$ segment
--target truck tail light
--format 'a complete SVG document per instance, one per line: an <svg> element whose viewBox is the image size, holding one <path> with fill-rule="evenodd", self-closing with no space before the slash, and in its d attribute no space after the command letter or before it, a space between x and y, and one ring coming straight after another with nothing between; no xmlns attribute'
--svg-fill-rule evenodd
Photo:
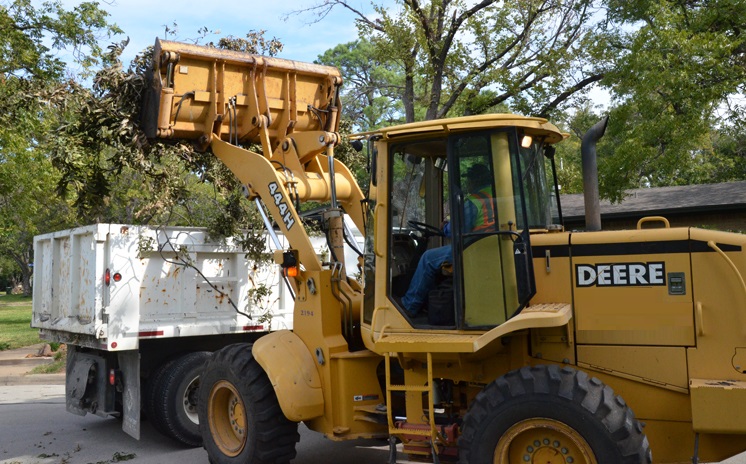
<svg viewBox="0 0 746 464"><path fill-rule="evenodd" d="M114 386L116 382L116 373L114 369L110 369L108 378L110 386Z"/></svg>
<svg viewBox="0 0 746 464"><path fill-rule="evenodd" d="M119 282L123 279L121 273L117 272L112 274L110 269L107 268L105 272L104 280L106 286L110 286L112 280L115 282Z"/></svg>

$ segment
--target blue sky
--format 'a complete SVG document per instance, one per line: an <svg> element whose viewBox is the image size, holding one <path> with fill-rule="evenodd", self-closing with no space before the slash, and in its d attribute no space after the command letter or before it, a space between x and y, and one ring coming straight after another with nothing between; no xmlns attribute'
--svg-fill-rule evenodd
<svg viewBox="0 0 746 464"><path fill-rule="evenodd" d="M100 1L101 7L110 13L110 21L116 23L131 40L124 57L126 63L141 49L154 43L156 37L164 37L165 26L178 25L178 33L174 36L169 36L169 40L187 41L198 36L198 30L202 27L220 31L219 35L208 36L208 41L229 35L243 37L249 30L266 30L265 38L276 38L284 44L284 49L278 56L283 58L301 61L313 61L321 54L338 44L354 40L358 37L353 14L339 7L318 22L313 23L317 16L310 12L291 14L296 10L300 10L321 2L321 0L280 0L216 1L208 2L192 0L116 0L112 1ZM370 0L350 0L350 4L359 11L369 15L374 13ZM72 0L62 0L65 6L70 9L81 2ZM379 3L393 5L394 0L385 0Z"/></svg>

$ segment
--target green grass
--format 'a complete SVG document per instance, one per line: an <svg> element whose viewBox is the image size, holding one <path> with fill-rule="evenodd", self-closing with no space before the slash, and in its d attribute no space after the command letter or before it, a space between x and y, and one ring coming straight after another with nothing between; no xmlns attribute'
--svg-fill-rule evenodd
<svg viewBox="0 0 746 464"><path fill-rule="evenodd" d="M66 352L56 351L53 356L54 361L50 363L37 366L32 369L29 373L32 374L43 374L60 373L65 372L66 364Z"/></svg>
<svg viewBox="0 0 746 464"><path fill-rule="evenodd" d="M18 295L8 295L0 294L0 350L14 349L39 343L41 342L38 335L38 329L31 328L30 324L32 316L32 310L31 297L25 297Z"/></svg>

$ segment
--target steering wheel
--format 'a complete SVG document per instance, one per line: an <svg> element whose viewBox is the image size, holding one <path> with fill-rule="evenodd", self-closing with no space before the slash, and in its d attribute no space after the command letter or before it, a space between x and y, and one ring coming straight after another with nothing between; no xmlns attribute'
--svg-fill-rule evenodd
<svg viewBox="0 0 746 464"><path fill-rule="evenodd" d="M434 236L443 236L444 234L440 229L428 224L421 222L410 220L407 224L425 237Z"/></svg>

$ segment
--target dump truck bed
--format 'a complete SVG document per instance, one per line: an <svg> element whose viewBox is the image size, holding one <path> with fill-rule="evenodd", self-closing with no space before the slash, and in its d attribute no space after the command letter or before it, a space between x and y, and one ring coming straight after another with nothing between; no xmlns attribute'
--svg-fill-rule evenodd
<svg viewBox="0 0 746 464"><path fill-rule="evenodd" d="M34 242L35 252L33 314L32 326L41 329L42 336L91 347L116 351L138 348L139 341L144 338L181 337L274 330L292 327L292 297L282 281L276 266L259 267L245 258L243 250L231 239L221 242L209 239L205 230L197 228L156 228L118 224L98 224L37 236ZM249 300L249 291L264 283L271 292L259 306ZM324 245L321 239L315 244L322 250ZM189 264L177 257L177 251Z"/></svg>

